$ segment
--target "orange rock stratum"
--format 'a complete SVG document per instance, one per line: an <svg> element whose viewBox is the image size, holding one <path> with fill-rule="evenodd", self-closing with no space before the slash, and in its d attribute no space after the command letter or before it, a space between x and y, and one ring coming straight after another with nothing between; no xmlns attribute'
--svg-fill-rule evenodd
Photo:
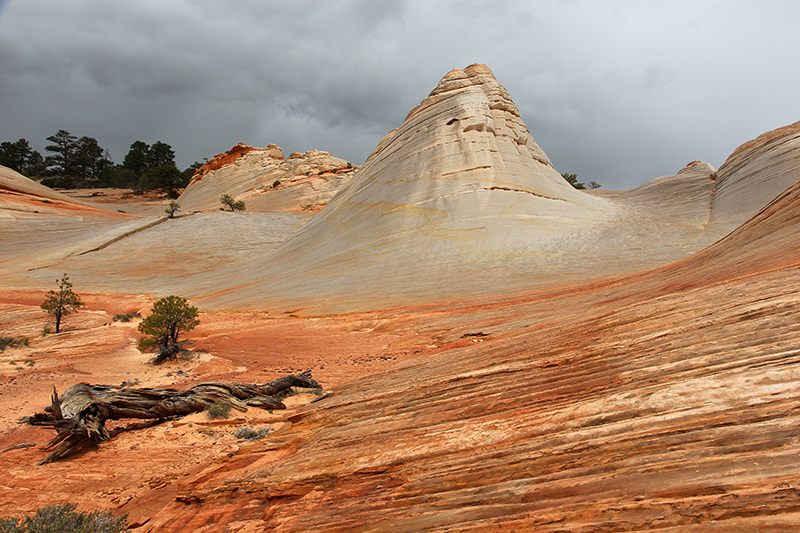
<svg viewBox="0 0 800 533"><path fill-rule="evenodd" d="M215 158L182 194L191 211L172 220L160 215L168 200L57 193L0 167L0 335L31 338L30 344L0 352L0 507L6 516L21 516L49 503L76 502L81 509L127 512L135 532L213 532L446 531L450 532L793 531L800 522L800 214L800 122L766 133L736 149L719 170L701 161L627 191L577 191L567 184L532 137L507 91L483 64L451 71L357 169L316 150L285 159L276 145L261 150L241 145ZM16 420L47 405L53 384L60 392L75 382L183 387L205 381L266 381L308 368L331 396L312 404L309 392L288 398L286 411L251 410L212 422L203 413L144 427L120 420L110 442L61 462L39 466L50 431L17 425ZM116 313L148 312L154 298L168 294L186 295L202 311L189 356L158 367L136 349L137 323L112 321ZM42 298L65 271L87 305L66 319L66 332L43 336ZM226 189L253 200L246 212L219 212L215 202ZM269 435L249 443L232 435L241 426L269 428ZM290 208L301 197L305 205L327 205L320 211Z"/></svg>

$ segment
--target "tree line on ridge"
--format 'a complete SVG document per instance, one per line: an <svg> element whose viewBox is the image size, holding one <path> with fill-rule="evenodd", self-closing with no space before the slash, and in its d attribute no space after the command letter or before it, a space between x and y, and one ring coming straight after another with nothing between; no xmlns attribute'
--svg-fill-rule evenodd
<svg viewBox="0 0 800 533"><path fill-rule="evenodd" d="M170 145L158 140L151 145L139 140L135 141L121 164L114 164L107 149L103 149L95 138L85 136L79 138L64 130L60 130L55 134L45 139L51 143L44 148L49 154L44 157L37 151L31 148L29 142L23 138L15 142L0 142L0 164L16 171L49 187L62 188L117 187L143 191L147 190L164 189L172 193L186 186L194 172L202 163L196 162L182 172L175 165L175 153Z"/></svg>

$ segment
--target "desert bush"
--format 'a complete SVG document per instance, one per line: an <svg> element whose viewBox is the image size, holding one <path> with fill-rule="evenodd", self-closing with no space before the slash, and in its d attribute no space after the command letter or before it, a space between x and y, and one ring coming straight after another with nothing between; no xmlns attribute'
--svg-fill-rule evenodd
<svg viewBox="0 0 800 533"><path fill-rule="evenodd" d="M212 404L207 408L206 413L209 420L219 419L223 419L228 418L230 413L231 407L227 402L219 401Z"/></svg>
<svg viewBox="0 0 800 533"><path fill-rule="evenodd" d="M61 324L63 317L74 312L83 305L78 295L72 291L72 286L66 273L61 278L61 280L57 280L59 291L50 290L44 301L41 305L42 310L52 315L55 320L55 332L60 333Z"/></svg>
<svg viewBox="0 0 800 533"><path fill-rule="evenodd" d="M165 210L165 212L168 216L168 218L173 218L177 212L178 211L179 211L181 207L179 203L173 200L169 204L169 205Z"/></svg>
<svg viewBox="0 0 800 533"><path fill-rule="evenodd" d="M18 338L14 337L0 337L0 353L2 353L6 348L10 348L22 346L29 346L30 338L26 337L22 337Z"/></svg>
<svg viewBox="0 0 800 533"><path fill-rule="evenodd" d="M252 441L260 439L269 434L273 430L269 427L264 427L257 429L246 427L239 427L233 434L235 438L242 439L249 441Z"/></svg>
<svg viewBox="0 0 800 533"><path fill-rule="evenodd" d="M118 533L127 530L127 515L115 517L108 511L101 512L97 511L87 513L75 511L76 504L52 505L38 509L34 515L25 517L24 520L9 518L0 519L0 533Z"/></svg>
<svg viewBox="0 0 800 533"><path fill-rule="evenodd" d="M140 318L141 314L138 312L133 312L131 313L122 313L118 314L113 317L113 321L118 322L130 322L134 318Z"/></svg>

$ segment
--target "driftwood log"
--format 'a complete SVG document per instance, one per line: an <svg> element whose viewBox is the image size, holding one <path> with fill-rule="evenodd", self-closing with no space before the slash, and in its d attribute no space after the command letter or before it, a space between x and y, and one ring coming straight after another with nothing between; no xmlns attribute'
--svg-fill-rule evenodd
<svg viewBox="0 0 800 533"><path fill-rule="evenodd" d="M203 383L184 390L165 388L131 388L81 383L71 386L59 397L54 387L50 405L44 412L21 418L21 423L55 428L57 435L47 444L46 449L56 448L39 465L65 458L86 444L92 443L97 445L112 438L105 424L106 420L136 419L162 420L205 410L208 406L221 401L240 411L246 411L248 406L260 407L270 409L285 409L285 405L275 396L293 387L320 388L308 370L300 374L284 376L265 385L215 382Z"/></svg>

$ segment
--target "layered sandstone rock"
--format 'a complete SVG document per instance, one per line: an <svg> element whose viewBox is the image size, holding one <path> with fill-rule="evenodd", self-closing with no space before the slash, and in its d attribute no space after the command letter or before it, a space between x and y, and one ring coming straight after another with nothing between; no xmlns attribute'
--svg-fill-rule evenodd
<svg viewBox="0 0 800 533"><path fill-rule="evenodd" d="M563 240L574 238L616 217L616 206L602 197L588 195L571 187L557 172L529 132L507 92L484 65L475 65L448 73L426 99L410 113L404 123L381 141L346 189L342 190L316 218L264 262L258 271L270 285L257 282L245 291L270 297L273 291L331 300L369 286L371 300L382 299L381 291L392 295L442 286L438 274L447 270L450 280L461 269L491 269L510 262L518 263L563 247ZM430 285L424 279L433 274Z"/></svg>
<svg viewBox="0 0 800 533"><path fill-rule="evenodd" d="M530 279L543 284L562 279L594 277L656 266L700 250L733 229L734 225L707 227L714 168L703 162L694 162L674 176L659 178L644 186L620 193L576 190L563 179L530 134L508 93L483 64L449 72L423 101L409 113L403 125L387 134L357 173L352 183L300 232L271 255L249 276L237 279L238 287L204 300L208 305L281 306L343 311L437 299L451 300L478 293L494 293L508 277Z"/></svg>
<svg viewBox="0 0 800 533"><path fill-rule="evenodd" d="M698 255L650 272L595 284L583 284L430 313L432 327L442 328L442 352L341 387L333 398L306 408L291 418L292 425L185 482L172 503L143 527L142 531L224 530L235 527L243 531L542 531L788 531L800 520L800 499L797 426L800 421L800 401L797 397L798 352L795 345L800 298L794 288L800 281L800 184L793 186L733 234Z"/></svg>
<svg viewBox="0 0 800 533"><path fill-rule="evenodd" d="M75 225L54 224L43 218L10 221L3 235L4 273L24 284L49 283L64 272L95 289L146 292L162 295L179 293L208 308L259 309L317 314L449 302L516 290L516 281L535 286L616 275L656 267L693 254L726 235L778 194L795 178L797 161L792 127L777 130L737 151L718 173L707 163L693 162L673 176L659 177L637 188L621 191L580 191L568 186L530 135L508 93L485 66L475 65L448 73L399 128L386 135L363 166L318 215L302 208L326 200L352 173L346 163L317 150L284 158L278 146L256 149L240 145L213 160L188 187L180 201L187 216L167 221L153 217L88 228L84 219ZM246 213L218 212L220 195L228 193L247 202ZM279 213L253 213L262 209L298 211ZM188 216L198 208L210 212ZM748 168L759 172L750 180Z"/></svg>
<svg viewBox="0 0 800 533"><path fill-rule="evenodd" d="M13 211L35 213L54 213L66 210L88 211L97 210L98 208L71 198L24 176L9 168L0 166L0 210L9 212Z"/></svg>
<svg viewBox="0 0 800 533"><path fill-rule="evenodd" d="M730 224L738 226L746 220L756 211L771 201L779 193L795 183L800 169L800 121L760 135L737 148L719 169L710 221Z"/></svg>
<svg viewBox="0 0 800 533"><path fill-rule="evenodd" d="M303 153L292 153L287 159L278 145L271 144L266 148L254 148L240 143L227 152L219 154L198 169L178 201L184 211L208 210L220 208L219 198L224 194L229 194L237 200L244 200L249 211L310 210L317 209L325 205L331 197L347 183L355 171L353 165L326 152L314 150Z"/></svg>
<svg viewBox="0 0 800 533"><path fill-rule="evenodd" d="M276 365L316 364L336 379L334 396L295 411L267 439L208 454L182 439L197 431L148 431L145 447L134 432L121 436L117 447L90 452L62 470L29 471L5 456L13 468L2 497L13 502L18 488L49 502L104 502L131 511L142 531L559 531L789 531L800 521L798 361L800 254L800 191L795 126L778 129L740 147L719 170L697 160L676 173L625 191L576 191L563 181L528 133L508 94L485 67L476 65L449 73L398 129L385 137L349 185L302 230L309 213L218 213L215 178L257 156L254 150L223 155L184 201L210 204L211 212L171 219L119 221L0 211L0 272L5 282L50 284L66 270L78 288L184 295L200 306L260 311L228 314L228 323L208 333L203 346L236 355L220 374L253 378L268 358ZM352 328L323 335L325 345L296 341L336 319L310 313L342 313ZM111 311L91 316L96 328L81 346L97 352ZM398 338L406 353L393 368L362 365L359 361L391 355ZM2 379L27 379L25 387L49 380L5 364ZM44 338L42 351L63 350L68 334ZM138 466L122 468L114 481L107 474L127 460ZM150 459L143 450L159 450L159 439L172 444ZM88 472L92 483L76 483L73 472ZM133 328L115 342L134 343ZM103 375L129 379L116 368ZM118 353L114 366L131 359ZM44 353L33 363L50 365Z"/></svg>

